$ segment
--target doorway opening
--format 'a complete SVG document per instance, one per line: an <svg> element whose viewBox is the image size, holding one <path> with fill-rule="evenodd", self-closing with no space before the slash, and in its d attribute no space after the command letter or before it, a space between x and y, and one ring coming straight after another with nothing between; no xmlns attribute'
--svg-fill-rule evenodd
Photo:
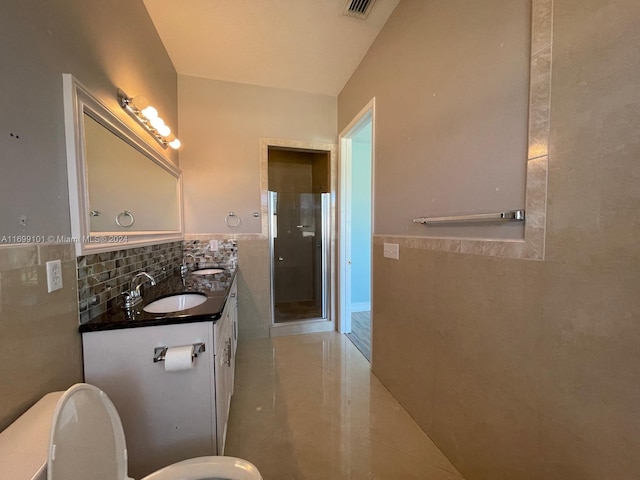
<svg viewBox="0 0 640 480"><path fill-rule="evenodd" d="M372 204L373 194L374 122L374 111L375 103L373 99L354 119L340 136L340 158L341 164L340 177L341 212L340 255L339 265L340 271L340 331L345 334L370 362L372 349L372 258L373 212Z"/></svg>
<svg viewBox="0 0 640 480"><path fill-rule="evenodd" d="M271 266L272 328L315 322L328 322L330 318L330 243L331 238L330 197L330 152L268 146L268 211Z"/></svg>

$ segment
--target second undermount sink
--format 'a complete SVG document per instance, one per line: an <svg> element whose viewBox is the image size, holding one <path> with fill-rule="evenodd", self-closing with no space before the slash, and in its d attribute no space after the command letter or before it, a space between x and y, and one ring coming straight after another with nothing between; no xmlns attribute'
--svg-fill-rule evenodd
<svg viewBox="0 0 640 480"><path fill-rule="evenodd" d="M185 293L177 294L161 298L150 303L143 308L144 311L150 313L166 313L182 311L202 304L207 300L207 296L204 294L192 292L194 293Z"/></svg>
<svg viewBox="0 0 640 480"><path fill-rule="evenodd" d="M220 273L224 273L224 269L220 268L205 268L203 269L195 270L191 272L191 274L196 275L211 275Z"/></svg>

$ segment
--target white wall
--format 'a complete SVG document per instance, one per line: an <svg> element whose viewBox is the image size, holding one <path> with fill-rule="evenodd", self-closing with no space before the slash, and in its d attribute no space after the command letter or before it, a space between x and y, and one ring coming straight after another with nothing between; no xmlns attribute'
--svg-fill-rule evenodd
<svg viewBox="0 0 640 480"><path fill-rule="evenodd" d="M261 234L261 219L252 217L252 212L260 212L260 138L264 137L313 142L336 143L337 131L337 98L328 96L184 76L179 76L180 125L182 133L181 166L184 177L185 229L186 233L244 233ZM231 229L224 224L225 215L232 210L241 216L242 223L237 229Z"/></svg>

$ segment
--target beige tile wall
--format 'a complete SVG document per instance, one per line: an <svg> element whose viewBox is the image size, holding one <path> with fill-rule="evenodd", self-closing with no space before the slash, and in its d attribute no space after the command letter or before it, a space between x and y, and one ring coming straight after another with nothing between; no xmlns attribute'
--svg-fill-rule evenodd
<svg viewBox="0 0 640 480"><path fill-rule="evenodd" d="M383 258L381 245L374 246L373 370L468 479L496 478L521 479L575 479L632 478L640 469L640 462L633 447L640 439L640 383L634 380L640 378L640 299L637 294L640 277L638 269L501 259L415 249L401 249L399 261Z"/></svg>
<svg viewBox="0 0 640 480"><path fill-rule="evenodd" d="M82 364L81 339L78 330L78 309L75 254L73 244L39 245L29 245L0 247L0 373L0 431L49 391L64 390L74 383L82 381ZM45 265L48 260L62 259L63 289L48 294Z"/></svg>
<svg viewBox="0 0 640 480"><path fill-rule="evenodd" d="M239 334L241 339L268 338L271 321L270 262L269 240L260 236L247 236L238 238L238 258L239 274L238 278Z"/></svg>

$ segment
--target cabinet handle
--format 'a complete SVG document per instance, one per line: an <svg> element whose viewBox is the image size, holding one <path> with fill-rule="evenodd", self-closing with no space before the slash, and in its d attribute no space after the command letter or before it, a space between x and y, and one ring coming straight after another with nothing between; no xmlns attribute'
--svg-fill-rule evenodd
<svg viewBox="0 0 640 480"><path fill-rule="evenodd" d="M227 357L225 362L229 367L231 366L232 348L232 342L231 338L229 338L226 343L225 352L226 357Z"/></svg>

